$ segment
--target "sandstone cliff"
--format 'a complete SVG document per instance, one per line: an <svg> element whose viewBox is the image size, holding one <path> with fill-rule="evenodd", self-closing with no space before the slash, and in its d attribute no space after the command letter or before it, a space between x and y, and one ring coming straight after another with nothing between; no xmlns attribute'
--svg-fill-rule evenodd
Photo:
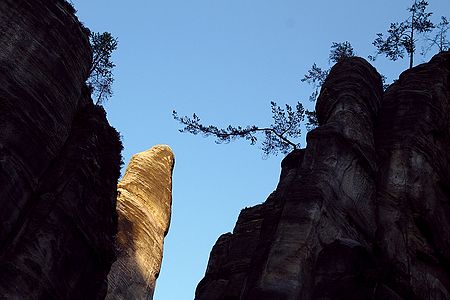
<svg viewBox="0 0 450 300"><path fill-rule="evenodd" d="M156 280L159 274L162 258L164 237L167 233L169 226L171 213L172 189L172 172L174 164L174 157L170 147L158 145L146 151L137 154L132 157L124 176L118 184L118 194L117 209L119 217L117 243L118 256L117 260L113 265L108 276L109 282L107 299L152 299Z"/></svg>
<svg viewBox="0 0 450 300"><path fill-rule="evenodd" d="M6 299L103 299L107 290L107 275L114 258L114 238L117 228L117 216L115 210L117 181L120 173L121 145L117 132L108 124L103 108L94 106L85 83L91 63L91 53L87 33L73 14L73 10L63 0L1 0L0 8L0 206L0 296Z"/></svg>
<svg viewBox="0 0 450 300"><path fill-rule="evenodd" d="M279 186L264 203L242 211L233 232L221 236L212 250L205 276L196 289L196 299L443 299L450 299L450 118L450 51L434 57L430 62L406 71L383 95L380 75L367 62L359 58L348 59L333 67L321 91L316 108L321 126L309 133L307 148L292 152L283 161Z"/></svg>

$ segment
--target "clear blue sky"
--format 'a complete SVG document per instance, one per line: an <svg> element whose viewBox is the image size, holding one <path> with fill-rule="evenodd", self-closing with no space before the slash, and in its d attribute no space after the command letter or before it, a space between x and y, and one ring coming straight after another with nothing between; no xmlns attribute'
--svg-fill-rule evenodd
<svg viewBox="0 0 450 300"><path fill-rule="evenodd" d="M173 181L173 212L170 230L166 239L162 269L156 287L155 300L192 299L197 284L204 275L211 248L220 234L231 231L242 208L263 202L278 183L280 156L263 160L260 149L242 141L217 146L212 140L177 132L180 127L170 116L173 108L183 115L196 112L204 122L220 125L237 124L268 125L271 120L269 101L293 104L300 100L311 109L307 99L312 89L300 80L314 61L320 66L327 67L330 42L350 41L359 55L366 57L375 52L371 44L377 32L385 32L390 22L403 20L407 15L406 9L412 1L381 0L377 1L345 0L341 1L321 0L309 1L227 0L157 1L145 0L123 1L101 0L73 0L81 21L93 31L99 32L108 31L119 39L119 47L114 55L115 73L114 95L105 106L109 121L123 135L125 163L135 153L145 150L156 144L168 144L174 151L176 158ZM408 65L407 60L390 62L380 58L374 65L392 80ZM430 10L435 12L434 20L443 15L450 17L450 1L445 0L430 1Z"/></svg>

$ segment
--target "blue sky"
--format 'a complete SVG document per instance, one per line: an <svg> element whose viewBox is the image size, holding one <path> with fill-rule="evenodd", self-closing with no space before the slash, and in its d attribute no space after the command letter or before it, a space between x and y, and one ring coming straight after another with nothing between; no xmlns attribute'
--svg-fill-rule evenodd
<svg viewBox="0 0 450 300"><path fill-rule="evenodd" d="M155 300L192 299L197 284L204 275L211 248L220 234L231 231L242 208L263 202L274 189L278 181L281 155L263 160L260 149L243 141L220 145L215 144L213 140L177 132L180 127L171 117L172 110L177 110L181 115L197 113L204 122L224 126L230 124L254 124L264 126L271 123L270 101L293 104L301 100L307 108L313 108L307 97L312 89L300 80L314 62L328 68L328 54L332 42L350 41L358 54L364 57L375 52L371 44L377 32L385 32L390 22L402 20L407 17L406 9L412 1L317 0L313 1L223 0L161 1L143 0L123 1L101 0L73 0L81 21L94 32L110 31L120 42L113 59L116 64L115 72L114 96L105 105L109 121L123 136L125 163L135 153L145 150L156 144L167 144L173 149L176 159L173 181L173 209L171 227L165 243L163 264L155 295ZM408 65L407 60L392 62L379 58L374 65L392 80ZM442 15L450 16L450 0L436 0L429 3L435 21ZM304 137L300 142L305 145ZM418 57L417 62L424 61Z"/></svg>

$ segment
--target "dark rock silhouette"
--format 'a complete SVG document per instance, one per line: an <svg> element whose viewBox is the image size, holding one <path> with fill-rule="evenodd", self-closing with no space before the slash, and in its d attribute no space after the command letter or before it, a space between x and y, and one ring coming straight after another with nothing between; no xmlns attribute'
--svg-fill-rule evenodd
<svg viewBox="0 0 450 300"><path fill-rule="evenodd" d="M351 58L335 65L323 86L316 107L320 126L307 135L307 148L294 151L283 160L280 181L276 189L264 203L242 211L233 232L221 236L212 250L205 276L198 285L195 296L197 300L235 299L450 299L450 119L450 52L443 52L427 63L406 71L383 95L380 74L362 58Z"/></svg>
<svg viewBox="0 0 450 300"><path fill-rule="evenodd" d="M108 124L103 108L93 105L89 91L85 84L91 62L91 53L87 32L73 14L73 10L64 0L2 0L0 7L0 206L0 299L103 299L107 290L107 275L114 258L114 236L117 230L116 199L116 184L120 173L121 145L117 132Z"/></svg>

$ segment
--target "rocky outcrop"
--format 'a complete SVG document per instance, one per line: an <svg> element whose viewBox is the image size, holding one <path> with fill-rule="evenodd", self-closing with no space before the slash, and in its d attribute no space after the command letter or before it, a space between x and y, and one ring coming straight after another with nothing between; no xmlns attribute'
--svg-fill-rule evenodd
<svg viewBox="0 0 450 300"><path fill-rule="evenodd" d="M334 66L322 88L316 109L320 126L307 135L308 147L294 151L283 160L279 185L264 204L242 210L232 234L222 235L212 250L206 273L196 290L196 299L448 299L450 290L449 223L450 219L449 108L450 98L450 52L445 52L433 58L430 62L403 73L398 81L383 94L380 76L367 62L359 58L348 59Z"/></svg>
<svg viewBox="0 0 450 300"><path fill-rule="evenodd" d="M130 161L124 176L118 185L118 197L117 208L119 220L117 240L117 260L113 265L108 276L109 282L107 299L152 299L156 280L159 274L162 260L164 238L168 231L171 213L172 192L172 172L174 164L174 156L169 146L157 145L146 151L134 155Z"/></svg>
<svg viewBox="0 0 450 300"><path fill-rule="evenodd" d="M6 299L100 299L105 297L107 286L106 278L114 257L114 238L117 228L117 217L115 211L117 179L120 173L121 145L117 132L109 126L103 108L93 105L85 83L91 63L91 52L86 31L73 14L73 9L63 0L5 0L0 2L0 116L0 204L0 295Z"/></svg>
<svg viewBox="0 0 450 300"><path fill-rule="evenodd" d="M379 167L377 182L377 209L378 221L377 246L392 269L389 278L398 293L405 299L450 299L450 128L449 116L450 110L450 52L446 52L434 57L430 62L403 73L395 84L385 93L375 132Z"/></svg>

